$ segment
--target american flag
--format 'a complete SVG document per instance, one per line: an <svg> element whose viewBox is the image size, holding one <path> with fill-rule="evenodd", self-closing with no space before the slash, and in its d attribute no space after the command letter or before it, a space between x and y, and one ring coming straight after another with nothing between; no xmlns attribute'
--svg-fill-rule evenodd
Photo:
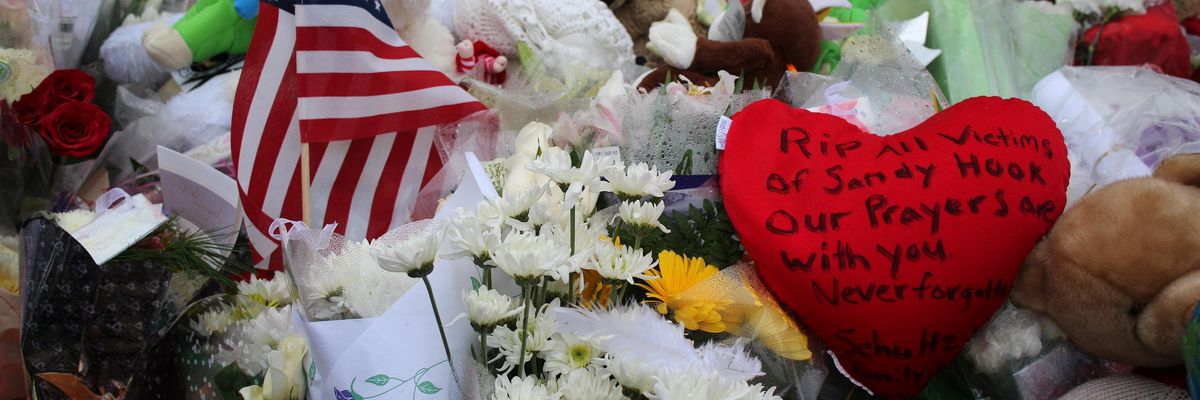
<svg viewBox="0 0 1200 400"><path fill-rule="evenodd" d="M458 120L485 107L422 58L398 36L379 0L271 0L263 2L235 98L232 132L233 160L255 265L261 269L282 269L282 254L266 230L277 217L301 221L301 143L308 143L310 154L312 218L314 225L338 222L338 231L351 241L377 237L398 224L407 222L419 190L441 169L441 160L433 145L436 125Z"/></svg>

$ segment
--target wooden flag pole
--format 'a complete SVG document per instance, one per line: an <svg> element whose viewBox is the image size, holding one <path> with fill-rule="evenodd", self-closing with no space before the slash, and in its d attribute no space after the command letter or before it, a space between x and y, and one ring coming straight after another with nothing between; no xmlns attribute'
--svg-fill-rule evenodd
<svg viewBox="0 0 1200 400"><path fill-rule="evenodd" d="M300 165L302 177L301 184L302 208L302 218L305 225L314 228L312 224L310 187L311 183L310 158L309 145L308 142L301 143ZM321 227L314 227L318 229Z"/></svg>

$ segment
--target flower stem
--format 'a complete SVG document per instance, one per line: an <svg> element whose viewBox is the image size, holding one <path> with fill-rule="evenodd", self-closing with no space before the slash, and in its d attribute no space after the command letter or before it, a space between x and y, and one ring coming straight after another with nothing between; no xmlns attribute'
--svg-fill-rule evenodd
<svg viewBox="0 0 1200 400"><path fill-rule="evenodd" d="M529 310L531 307L530 285L528 284L522 286L522 302L525 306L523 311L520 348L519 357L519 365L520 375L523 379L526 375L525 366L525 354L529 314Z"/></svg>
<svg viewBox="0 0 1200 400"><path fill-rule="evenodd" d="M488 370L490 374L490 370L491 372L490 363L488 357L487 336L488 336L487 332L480 331L481 357L481 362Z"/></svg>
<svg viewBox="0 0 1200 400"><path fill-rule="evenodd" d="M574 257L576 249L576 206L573 205L570 212L570 256ZM568 285L566 297L566 306L570 307L570 306L574 305L575 292L574 294L576 274L571 272L568 277Z"/></svg>
<svg viewBox="0 0 1200 400"><path fill-rule="evenodd" d="M429 297L439 332L442 340L448 363L450 364L453 370L453 363L450 349L449 347L447 338L436 302L431 284L427 276L423 276L422 280L426 286Z"/></svg>
<svg viewBox="0 0 1200 400"><path fill-rule="evenodd" d="M491 289L495 289L492 285L492 278L491 267L483 267L483 277L484 285Z"/></svg>

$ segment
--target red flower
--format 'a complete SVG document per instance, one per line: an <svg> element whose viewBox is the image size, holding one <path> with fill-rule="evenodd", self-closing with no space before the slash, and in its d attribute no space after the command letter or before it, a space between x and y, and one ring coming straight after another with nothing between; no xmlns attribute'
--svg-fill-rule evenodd
<svg viewBox="0 0 1200 400"><path fill-rule="evenodd" d="M61 104L75 102L89 103L94 98L95 81L91 76L78 69L71 69L67 70L56 70L43 80L32 92L21 97L13 106L18 122L35 128L46 115L52 112Z"/></svg>
<svg viewBox="0 0 1200 400"><path fill-rule="evenodd" d="M59 156L75 158L84 158L97 152L103 144L108 136L111 122L110 117L97 106L91 103L69 102L60 105L52 112L44 116L39 127L39 133L47 144L51 152Z"/></svg>
<svg viewBox="0 0 1200 400"><path fill-rule="evenodd" d="M46 109L47 101L46 93L35 89L34 91L23 96L11 105L17 122L28 126L36 126L47 111Z"/></svg>
<svg viewBox="0 0 1200 400"><path fill-rule="evenodd" d="M67 102L91 102L94 96L95 80L89 75L79 69L55 70L40 83L36 91L47 90L47 112L51 111L59 104Z"/></svg>

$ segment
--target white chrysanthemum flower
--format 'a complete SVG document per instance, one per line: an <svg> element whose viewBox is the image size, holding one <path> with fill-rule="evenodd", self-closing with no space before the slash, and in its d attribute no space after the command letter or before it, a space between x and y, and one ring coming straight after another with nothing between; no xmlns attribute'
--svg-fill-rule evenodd
<svg viewBox="0 0 1200 400"><path fill-rule="evenodd" d="M486 261L489 256L489 252L500 245L502 235L500 221L496 219L491 219L469 214L459 208L457 216L452 219L446 231L446 235L449 241L449 251L443 252L442 257L446 259L452 259L469 258Z"/></svg>
<svg viewBox="0 0 1200 400"><path fill-rule="evenodd" d="M352 272L357 272L350 268L335 269L304 285L303 297L306 310L315 318L321 320L351 318L356 316L348 303L346 293L353 280Z"/></svg>
<svg viewBox="0 0 1200 400"><path fill-rule="evenodd" d="M659 229L666 233L670 232L659 220L665 209L665 205L660 202L659 203L636 201L631 202L623 202L618 209L618 216L627 223L632 225Z"/></svg>
<svg viewBox="0 0 1200 400"><path fill-rule="evenodd" d="M588 338L583 338L560 332L552 337L550 344L540 354L541 358L545 360L544 369L553 376L565 374L575 370L584 369L595 369L603 364L604 360L595 340Z"/></svg>
<svg viewBox="0 0 1200 400"><path fill-rule="evenodd" d="M752 392L736 400L783 400L782 396L775 395L775 386L764 390L762 384L755 384L750 386Z"/></svg>
<svg viewBox="0 0 1200 400"><path fill-rule="evenodd" d="M557 400L561 399L561 395L556 392L551 392L547 387L532 376L526 378L514 377L510 379L506 376L501 376L496 379L492 400Z"/></svg>
<svg viewBox="0 0 1200 400"><path fill-rule="evenodd" d="M524 309L524 305L519 305L517 300L486 286L482 286L475 290L463 292L463 301L466 308L466 315L475 330L486 332L498 325L505 324L516 319L518 314Z"/></svg>
<svg viewBox="0 0 1200 400"><path fill-rule="evenodd" d="M73 233L94 221L96 217L96 213L92 211L84 209L79 209L68 212L62 213L54 213L55 221L60 228L69 233Z"/></svg>
<svg viewBox="0 0 1200 400"><path fill-rule="evenodd" d="M566 224L569 219L570 207L564 203L565 195L563 191L555 186L549 186L543 195L529 210L528 224L533 227L538 227L553 224Z"/></svg>
<svg viewBox="0 0 1200 400"><path fill-rule="evenodd" d="M583 219L577 217L574 235L574 254L571 255L572 233L567 220L561 224L542 226L542 237L561 249L565 249L568 256L561 265L545 274L560 282L568 282L570 274L576 273L591 263L591 253L598 243L603 243L601 239L605 234L604 230L606 227L600 224L588 224Z"/></svg>
<svg viewBox="0 0 1200 400"><path fill-rule="evenodd" d="M723 375L712 369L701 365L690 365L684 368L661 369L655 375L653 389L646 394L649 399L654 400L721 400L740 399L753 395L757 392L746 381Z"/></svg>
<svg viewBox="0 0 1200 400"><path fill-rule="evenodd" d="M1144 0L1059 0L1057 4L1064 5L1081 14L1100 16L1104 15L1108 9L1113 8L1129 12L1138 13L1143 13L1146 9Z"/></svg>
<svg viewBox="0 0 1200 400"><path fill-rule="evenodd" d="M394 302L405 294L418 281L403 274L390 273L381 268L376 260L371 254L372 245L366 241L348 242L343 243L341 249L336 253L323 258L313 265L309 273L298 277L300 290L305 300L306 311L314 318L323 319L337 319L380 316L389 309Z"/></svg>
<svg viewBox="0 0 1200 400"><path fill-rule="evenodd" d="M508 193L494 200L488 200L489 206L480 206L480 214L483 215L495 213L507 218L523 222L527 220L530 209L543 195L549 185L535 187L524 191L519 191Z"/></svg>
<svg viewBox="0 0 1200 400"><path fill-rule="evenodd" d="M746 350L746 344L742 339L738 339L731 345L727 345L710 342L697 349L700 357L704 364L724 375L748 381L756 377L764 375L761 361Z"/></svg>
<svg viewBox="0 0 1200 400"><path fill-rule="evenodd" d="M671 179L673 174L669 171L660 173L655 166L650 166L646 163L638 163L629 166L624 169L614 168L604 175L607 181L599 186L600 190L613 192L623 199L639 199L644 196L663 197L666 191L671 189L676 185Z"/></svg>
<svg viewBox="0 0 1200 400"><path fill-rule="evenodd" d="M241 282L237 286L238 296L250 302L259 304L266 307L278 307L290 304L293 300L291 295L289 279L286 273L282 272L275 272L271 280L260 279L256 276L251 276L250 280Z"/></svg>
<svg viewBox="0 0 1200 400"><path fill-rule="evenodd" d="M622 392L620 385L612 379L610 374L600 374L588 369L577 369L564 374L555 379L548 382L547 387L552 391L556 391L561 394L563 400L622 400L626 399Z"/></svg>
<svg viewBox="0 0 1200 400"><path fill-rule="evenodd" d="M231 310L226 307L220 307L220 308L202 313L188 325L195 331L201 335L207 337L217 334L223 333L227 328L233 324L233 316Z"/></svg>
<svg viewBox="0 0 1200 400"><path fill-rule="evenodd" d="M493 251L491 259L488 263L499 268L519 281L531 282L561 267L567 261L569 250L553 243L546 239L526 233L509 233L500 246Z"/></svg>
<svg viewBox="0 0 1200 400"><path fill-rule="evenodd" d="M634 283L634 278L649 279L649 277L643 274L647 270L658 265L650 254L644 253L640 250L627 246L604 243L596 246L593 252L593 269L605 279L615 281L625 281L631 284Z"/></svg>
<svg viewBox="0 0 1200 400"><path fill-rule="evenodd" d="M506 373L520 366L521 354L521 324L519 320L515 330L505 326L498 326L488 338L488 346L498 349L499 353L492 361L504 360L503 364L499 371ZM557 324L552 314L544 310L529 322L528 333L525 339L525 352L524 359L527 363L539 352L546 350L550 344L551 338L557 331Z"/></svg>
<svg viewBox="0 0 1200 400"><path fill-rule="evenodd" d="M237 363L239 367L252 376L263 372L268 366L268 354L273 350L278 349L282 340L291 333L292 306L286 306L282 308L268 308L259 313L255 318L235 324L227 330L227 338L216 360L224 363Z"/></svg>
<svg viewBox="0 0 1200 400"><path fill-rule="evenodd" d="M653 389L656 382L654 378L658 370L658 363L651 358L655 357L651 353L644 356L615 357L611 354L607 354L605 361L606 370L610 372L615 380L626 389L633 390L642 393L648 393Z"/></svg>
<svg viewBox="0 0 1200 400"><path fill-rule="evenodd" d="M585 151L578 167L573 167L569 151L555 147L551 147L544 150L541 156L532 162L528 167L531 170L544 174L565 189L565 204L574 205L585 189L600 183L599 177L615 168L615 161L608 157L595 157L591 151Z"/></svg>
<svg viewBox="0 0 1200 400"><path fill-rule="evenodd" d="M397 273L404 273L411 277L416 278L425 276L432 272L434 261L438 253L438 249L441 239L441 229L434 229L413 233L399 242L390 244L372 244L371 255L375 257L380 267L387 271Z"/></svg>

